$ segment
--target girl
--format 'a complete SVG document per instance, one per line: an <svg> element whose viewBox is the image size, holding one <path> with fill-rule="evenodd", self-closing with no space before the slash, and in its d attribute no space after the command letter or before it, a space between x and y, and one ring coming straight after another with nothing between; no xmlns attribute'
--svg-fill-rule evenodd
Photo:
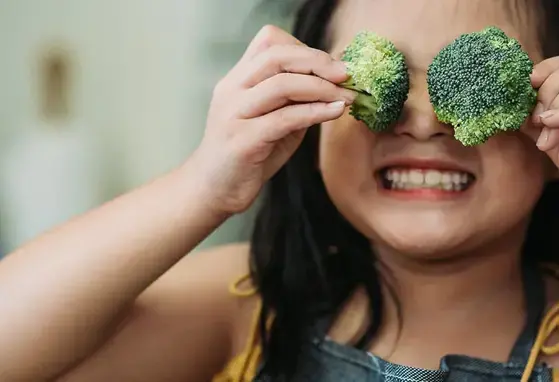
<svg viewBox="0 0 559 382"><path fill-rule="evenodd" d="M548 271L557 260L556 236L559 232L559 196L555 183L559 161L559 57L558 4L551 0L338 0L306 0L300 8L293 36L270 26L261 30L233 70L216 87L203 142L182 167L151 183L38 238L10 255L0 266L0 373L2 381L126 382L243 381L461 381L551 381L559 364L554 348L543 343L554 328L554 306L559 300L559 281ZM467 148L454 141L452 128L436 121L426 89L426 68L440 49L461 34L478 30L494 24L519 41L537 64L532 75L533 86L539 89L539 104L522 132L498 135L482 146ZM335 85L348 77L338 57L359 30L371 30L391 39L405 55L410 68L411 88L402 118L389 132L375 135L345 112L356 95ZM183 257L227 218L248 208L267 182L267 187L250 245L241 244ZM389 179L422 178L427 171L439 181L439 188L396 191L386 186Z"/></svg>

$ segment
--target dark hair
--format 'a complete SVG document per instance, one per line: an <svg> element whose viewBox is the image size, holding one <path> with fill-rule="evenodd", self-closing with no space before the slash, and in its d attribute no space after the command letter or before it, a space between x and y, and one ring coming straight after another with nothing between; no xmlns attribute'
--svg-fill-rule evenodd
<svg viewBox="0 0 559 382"><path fill-rule="evenodd" d="M364 287L370 301L371 320L368 329L355 346L359 348L366 348L379 329L383 312L383 297L381 291L381 276L376 267L375 257L369 241L341 216L329 198L317 167L319 127L314 125L308 132L300 147L289 161L267 184L251 240L251 270L253 281L258 288L263 300L263 309L260 320L260 329L267 373L277 379L285 378L295 371L298 358L310 329L317 320L335 315L359 285ZM525 260L536 261L557 262L555 235L559 235L559 189L557 184L549 184L534 211L525 246ZM327 28L339 0L304 0L296 15L293 32L294 36L309 46L323 50L327 49ZM559 28L554 22L559 16L559 4L554 0L540 0L544 27L541 32L543 50L547 58L558 54ZM270 331L266 331L266 322L273 310L274 320Z"/></svg>

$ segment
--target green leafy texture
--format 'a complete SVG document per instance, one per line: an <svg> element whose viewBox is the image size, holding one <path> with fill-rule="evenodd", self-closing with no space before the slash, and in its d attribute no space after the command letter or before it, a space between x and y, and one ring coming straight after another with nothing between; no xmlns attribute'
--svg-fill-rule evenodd
<svg viewBox="0 0 559 382"><path fill-rule="evenodd" d="M342 57L347 66L349 77L341 86L359 92L350 109L350 113L354 118L363 122L373 131L378 132L382 131L398 120L409 92L409 80L408 69L403 54L397 50L393 43L386 39L371 32L360 32L346 48Z"/></svg>
<svg viewBox="0 0 559 382"><path fill-rule="evenodd" d="M516 131L520 128L536 105L537 93L531 85L530 77L533 67L533 63L518 41L509 37L497 27L489 27L479 32L465 34L459 37L440 51L428 68L427 77L428 90L435 113L440 121L453 126L456 139L466 146L480 145L499 132Z"/></svg>

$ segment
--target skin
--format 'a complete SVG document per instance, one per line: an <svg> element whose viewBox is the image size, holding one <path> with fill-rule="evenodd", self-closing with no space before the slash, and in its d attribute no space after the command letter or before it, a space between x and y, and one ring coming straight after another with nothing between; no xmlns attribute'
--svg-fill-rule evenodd
<svg viewBox="0 0 559 382"><path fill-rule="evenodd" d="M365 234L386 247L387 257L394 257L396 252L422 259L428 256L436 258L467 252L479 253L481 245L492 244L501 236L503 243L513 241L516 248L522 240L528 215L538 199L545 182L549 176L546 156L523 134L498 135L487 144L474 148L466 148L454 139L452 128L437 121L429 101L426 82L426 68L440 49L462 33L477 31L488 25L496 25L528 47L534 60L541 61L536 49L529 49L538 41L509 21L498 2L485 5L482 17L479 12L479 1L460 4L453 0L436 9L424 2L354 0L342 2L334 22L332 53L337 56L357 32L364 29L372 30L392 40L405 56L411 67L411 89L403 117L389 134L370 134L364 126L347 115L337 121L324 124L322 132L320 165L330 196L346 217ZM462 167L476 176L477 183L467 198L451 200L447 203L418 201L402 202L379 192L377 179L371 175L390 162L403 158L443 160ZM408 10L396 27L389 15L400 12L405 6ZM455 8L461 17L448 17ZM528 176L532 182L524 181ZM504 191L514 189L514 193Z"/></svg>
<svg viewBox="0 0 559 382"><path fill-rule="evenodd" d="M402 308L403 326L400 332L394 301L390 302L385 321L386 325L372 350L390 360L422 367L437 368L441 354L462 353L504 361L524 323L523 316L518 314L523 308L518 259L530 214L546 183L555 178L556 170L549 159L556 159L556 148L548 151L548 156L534 144L539 125L556 119L552 111L538 118L540 108L524 128L528 133L503 134L478 147L465 147L455 140L451 128L437 121L429 101L426 80L427 67L441 48L462 34L480 30L489 25L496 25L520 42L536 63L542 61L535 29L537 19L528 11L511 18L500 2L445 2L434 8L429 1L349 0L341 4L334 19L331 35L331 53L337 58L359 30L371 30L390 39L404 54L410 67L410 93L401 120L387 133L373 134L362 124L346 114L340 119L323 124L320 145L320 168L330 196L343 215L374 243L380 260L391 276L389 283L396 291ZM401 160L440 160L460 167L474 175L477 180L467 194L447 200L402 200L384 192L375 173L386 165ZM557 58L537 66L533 80L535 87L541 86L540 101L547 109L559 106L552 89L557 92L557 86L542 80L557 63ZM505 333L482 349L485 332ZM457 322L466 322L476 328L476 332L457 331ZM551 146L559 140L551 133L547 141ZM417 334L430 333L430 342ZM419 354L415 351L419 346L424 350ZM398 24L391 15L398 15ZM432 312L439 312L435 321ZM493 324L499 322L499 331Z"/></svg>
<svg viewBox="0 0 559 382"><path fill-rule="evenodd" d="M558 155L559 59L540 62L532 75L543 104L523 133L497 137L482 147L465 149L452 140L449 128L437 122L428 103L424 79L425 67L440 48L459 34L492 23L519 38L538 63L538 46L529 23L509 23L498 6L486 1L442 1L435 7L432 0L343 0L332 26L334 57L358 29L373 29L393 39L411 61L412 89L404 117L391 133L374 135L343 113L355 95L334 85L346 79L344 66L327 54L307 48L288 34L273 27L265 27L253 40L242 59L216 87L203 143L184 165L159 179L63 225L18 249L0 264L0 348L11 350L0 355L0 378L3 382L40 381L87 382L110 380L141 382L207 381L244 347L255 298L232 298L227 289L232 280L247 273L248 246L236 245L184 257L228 217L249 207L268 178L281 167L298 146L308 126L323 122L319 165L331 197L343 214L378 245L380 259L393 277L388 281L398 293L403 315L402 330L398 339L394 303L388 298L385 325L371 350L394 362L435 369L441 356L455 352L501 361L505 359L522 326L524 315L518 263L519 248L527 216L546 181L554 176ZM476 175L477 183L466 198L441 202L397 201L378 193L373 170L396 154L412 156L433 155L461 163ZM366 324L366 299L358 290L332 329L332 338L349 344ZM558 300L556 284L549 279L550 305ZM529 12L519 13L529 21ZM554 357L546 361L559 365Z"/></svg>
<svg viewBox="0 0 559 382"><path fill-rule="evenodd" d="M232 297L228 289L231 282L248 273L248 251L246 245L221 248L199 255L185 256L230 216L248 208L268 178L280 168L299 145L306 129L310 126L340 117L356 95L335 85L347 79L344 66L326 53L306 48L290 35L273 27L265 27L253 40L242 59L215 88L204 140L194 154L180 167L151 183L118 198L43 235L10 254L0 265L0 348L11 350L0 355L0 379L4 382L50 381L81 382L112 380L136 382L161 381L168 382L207 381L244 347L256 300Z"/></svg>

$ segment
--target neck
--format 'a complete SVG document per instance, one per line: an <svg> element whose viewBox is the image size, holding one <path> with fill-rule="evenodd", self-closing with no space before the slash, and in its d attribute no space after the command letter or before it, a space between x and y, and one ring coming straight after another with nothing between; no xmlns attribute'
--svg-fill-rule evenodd
<svg viewBox="0 0 559 382"><path fill-rule="evenodd" d="M432 343L426 347L434 348L433 353L466 352L477 355L506 360L508 353L525 322L523 288L520 251L522 235L510 235L518 239L504 238L489 248L463 255L436 261L423 261L377 249L382 274L385 280L385 312L384 323L379 340L384 344L391 343L392 347L381 346L379 353L391 354L399 348L409 346L416 348L419 344L412 340L421 338L424 347L426 338L431 338ZM487 333L504 332L511 333L486 354L477 354L479 347ZM442 354L437 354L433 359L437 361Z"/></svg>
<svg viewBox="0 0 559 382"><path fill-rule="evenodd" d="M436 311L447 310L457 305L463 307L489 302L492 297L500 297L504 293L517 292L522 294L522 279L519 253L504 251L503 252L467 257L449 261L420 263L414 261L407 264L403 264L397 261L391 261L381 260L381 272L385 277L387 288L391 289L396 295L404 317L407 311L415 315L418 311Z"/></svg>

